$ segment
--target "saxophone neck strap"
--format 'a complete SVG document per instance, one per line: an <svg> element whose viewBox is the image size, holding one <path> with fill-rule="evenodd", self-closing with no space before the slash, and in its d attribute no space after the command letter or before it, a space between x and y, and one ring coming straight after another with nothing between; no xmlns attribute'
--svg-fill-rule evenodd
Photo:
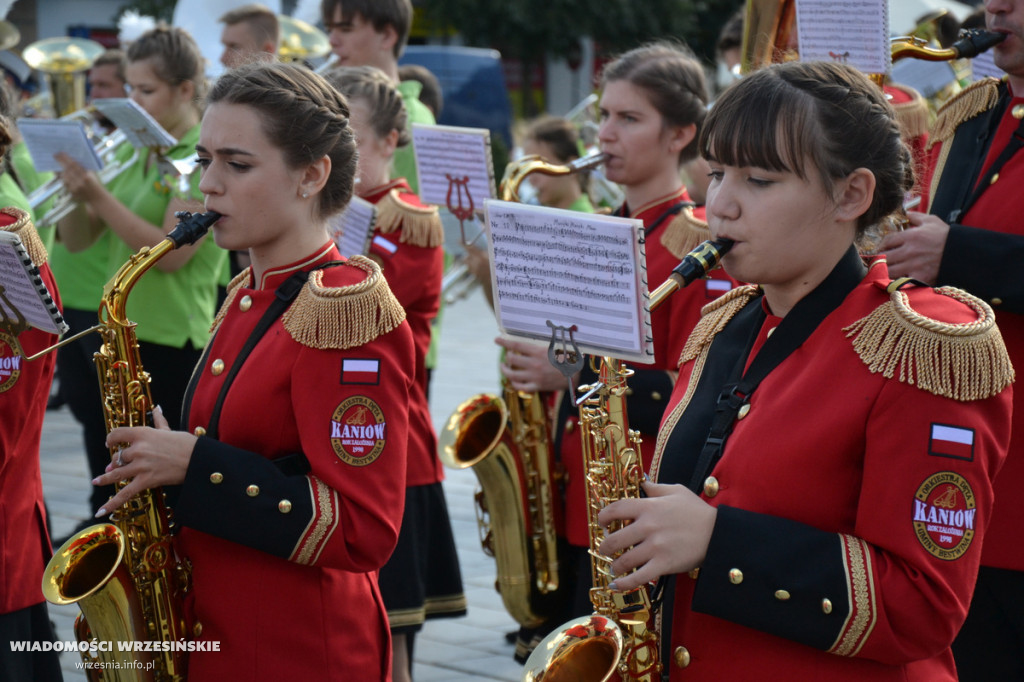
<svg viewBox="0 0 1024 682"><path fill-rule="evenodd" d="M217 439L219 420L224 401L232 383L247 358L270 327L288 308L305 285L311 273L318 270L342 264L342 261L331 261L310 269L295 272L275 290L275 297L240 350L224 380L216 401L208 423L205 428L207 437ZM193 375L187 390L181 423L187 425L192 399L201 371L197 370ZM198 364L198 368L204 367L215 339L211 338Z"/></svg>

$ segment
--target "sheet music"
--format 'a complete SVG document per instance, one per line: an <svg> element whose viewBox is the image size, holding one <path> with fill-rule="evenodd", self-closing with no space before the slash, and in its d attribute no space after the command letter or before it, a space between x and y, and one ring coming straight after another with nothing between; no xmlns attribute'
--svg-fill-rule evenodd
<svg viewBox="0 0 1024 682"><path fill-rule="evenodd" d="M893 64L891 78L893 82L910 86L927 98L931 97L956 80L956 74L952 66L948 61L934 62L916 59L902 59Z"/></svg>
<svg viewBox="0 0 1024 682"><path fill-rule="evenodd" d="M128 98L106 98L94 101L93 105L119 129L123 132L130 143L137 148L173 147L178 141L160 125L153 117L134 101Z"/></svg>
<svg viewBox="0 0 1024 682"><path fill-rule="evenodd" d="M87 170L96 171L102 169L103 164L89 139L82 121L75 121L29 118L19 118L17 121L18 129L24 139L35 168L39 172L58 172L63 169L53 156L62 151L67 154Z"/></svg>
<svg viewBox="0 0 1024 682"><path fill-rule="evenodd" d="M995 65L993 53L991 49L971 59L971 77L972 81L976 81L986 77L990 77L1001 78L1005 75L1004 71Z"/></svg>
<svg viewBox="0 0 1024 682"><path fill-rule="evenodd" d="M340 214L332 218L329 224L330 233L342 256L349 258L355 255L366 255L376 219L376 210L374 205L354 195L345 210Z"/></svg>
<svg viewBox="0 0 1024 682"><path fill-rule="evenodd" d="M63 334L68 328L51 296L36 267L16 234L9 232L0 231L0 318L7 320L17 320L20 313L30 325L41 330L55 334Z"/></svg>
<svg viewBox="0 0 1024 682"><path fill-rule="evenodd" d="M494 175L490 144L490 131L486 129L418 124L414 123L412 127L413 143L418 175L421 201L448 207L450 191L453 205L480 211L485 200L496 196ZM467 179L468 198L464 193L460 204L458 198L459 187L452 185L452 180L459 182Z"/></svg>
<svg viewBox="0 0 1024 682"><path fill-rule="evenodd" d="M796 7L799 51L801 61L831 61L845 63L864 73L873 74L883 74L888 72L891 64L891 52L888 37L888 0L797 0Z"/></svg>
<svg viewBox="0 0 1024 682"><path fill-rule="evenodd" d="M643 363L654 362L649 315L647 311L648 295L644 274L646 264L642 239L643 226L639 220L556 209L488 199L485 206L498 326L505 333L548 341L553 333L547 322L564 327L576 326L575 339L584 352Z"/></svg>

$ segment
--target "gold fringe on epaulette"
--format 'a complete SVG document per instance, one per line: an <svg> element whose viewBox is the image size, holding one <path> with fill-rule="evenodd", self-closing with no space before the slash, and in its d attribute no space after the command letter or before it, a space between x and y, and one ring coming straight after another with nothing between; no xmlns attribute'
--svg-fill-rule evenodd
<svg viewBox="0 0 1024 682"><path fill-rule="evenodd" d="M29 213L16 207L2 207L0 211L15 218L15 223L1 227L0 229L17 234L34 264L39 267L48 262L48 253L31 220Z"/></svg>
<svg viewBox="0 0 1024 682"><path fill-rule="evenodd" d="M381 234L388 234L399 228L403 231L399 242L421 247L436 247L444 244L444 232L437 206L422 207L414 206L405 202L400 198L398 189L392 189L377 205L376 227Z"/></svg>
<svg viewBox="0 0 1024 682"><path fill-rule="evenodd" d="M214 319L210 329L211 333L217 329L221 323L227 312L232 306L239 288L250 286L251 278L251 269L247 268L231 279L227 286L225 299L218 311Z"/></svg>
<svg viewBox="0 0 1024 682"><path fill-rule="evenodd" d="M913 88L899 84L891 83L886 85L905 93L912 98L908 102L892 103L905 138L918 137L927 133L929 126L929 118L930 114L927 102L921 94Z"/></svg>
<svg viewBox="0 0 1024 682"><path fill-rule="evenodd" d="M364 256L356 255L349 259L348 265L358 267L369 275L363 282L347 286L326 288L322 284L323 270L314 271L294 302L282 317L283 325L295 341L307 347L319 349L343 349L357 347L393 330L406 318L405 311L388 286L379 266Z"/></svg>
<svg viewBox="0 0 1024 682"><path fill-rule="evenodd" d="M759 294L759 288L755 285L744 285L731 290L703 307L701 311L701 317L688 338L677 364L680 366L684 363L695 358L704 346L710 343L734 316L755 297Z"/></svg>
<svg viewBox="0 0 1024 682"><path fill-rule="evenodd" d="M661 236L660 242L674 257L681 259L700 244L710 238L710 230L707 223L698 219L694 215L692 207L686 206L680 212L666 227Z"/></svg>
<svg viewBox="0 0 1024 682"><path fill-rule="evenodd" d="M927 144L927 150L938 142L945 142L952 138L957 127L962 123L975 117L996 105L999 97L999 80L991 77L987 77L973 83L944 105L939 111Z"/></svg>
<svg viewBox="0 0 1024 682"><path fill-rule="evenodd" d="M888 300L867 316L845 328L848 337L853 337L853 347L872 373L879 372L887 378L897 377L900 382L908 383L933 394L964 402L991 397L1006 388L1014 380L1014 371L991 308L983 301L954 287L939 287L934 291L960 301L975 311L979 320L965 324L946 323L928 318L914 311L905 292L895 289Z"/></svg>

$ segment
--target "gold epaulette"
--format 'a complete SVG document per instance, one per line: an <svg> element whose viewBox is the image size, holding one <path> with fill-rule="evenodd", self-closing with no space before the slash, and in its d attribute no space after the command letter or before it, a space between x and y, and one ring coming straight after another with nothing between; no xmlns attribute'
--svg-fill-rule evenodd
<svg viewBox="0 0 1024 682"><path fill-rule="evenodd" d="M251 269L247 268L231 279L227 286L226 291L226 297L213 321L210 329L211 333L218 328L227 312L232 306L237 292L239 288L250 285L251 277Z"/></svg>
<svg viewBox="0 0 1024 682"><path fill-rule="evenodd" d="M674 257L681 259L700 244L710 238L710 230L707 223L698 219L694 215L692 207L686 205L666 227L661 236L660 242Z"/></svg>
<svg viewBox="0 0 1024 682"><path fill-rule="evenodd" d="M294 302L282 317L283 325L295 341L307 347L319 349L343 349L356 347L367 343L397 327L406 317L405 311L390 289L379 266L367 257L356 255L349 259L347 264L339 267L358 267L369 275L360 283L339 287L326 287L322 286L323 270L314 270Z"/></svg>
<svg viewBox="0 0 1024 682"><path fill-rule="evenodd" d="M444 244L444 232L437 206L424 207L411 205L400 198L398 189L392 189L377 205L376 227L381 234L388 234L399 228L403 229L400 242L422 247L436 247Z"/></svg>
<svg viewBox="0 0 1024 682"><path fill-rule="evenodd" d="M759 287L755 285L743 285L731 290L704 306L701 310L701 318L695 326L688 339L682 351L678 364L680 365L695 358L707 344L711 343L714 338L738 312L760 293Z"/></svg>
<svg viewBox="0 0 1024 682"><path fill-rule="evenodd" d="M927 100L914 88L899 84L891 83L886 86L898 90L908 95L911 99L905 102L892 102L893 107L904 134L904 138L912 138L921 136L928 132L929 122L929 110Z"/></svg>
<svg viewBox="0 0 1024 682"><path fill-rule="evenodd" d="M0 227L4 231L17 234L34 264L39 267L48 262L48 253L31 220L29 213L16 207L2 207L0 211L15 218L16 222L12 224Z"/></svg>
<svg viewBox="0 0 1024 682"><path fill-rule="evenodd" d="M964 122L973 118L996 105L999 98L999 79L988 77L977 81L964 89L948 102L939 110L927 144L928 149L938 142L945 142L952 138L957 127Z"/></svg>
<svg viewBox="0 0 1024 682"><path fill-rule="evenodd" d="M872 372L881 372L887 379L897 376L900 382L908 383L933 394L964 402L991 397L1006 388L1014 380L1014 371L1002 338L996 326L994 313L986 303L962 290L952 287L937 287L933 292L955 299L972 309L979 318L973 322L961 324L944 322L929 318L913 310L907 293L899 288L906 280L896 280L888 286L890 298L868 315L844 329L853 340L854 349Z"/></svg>

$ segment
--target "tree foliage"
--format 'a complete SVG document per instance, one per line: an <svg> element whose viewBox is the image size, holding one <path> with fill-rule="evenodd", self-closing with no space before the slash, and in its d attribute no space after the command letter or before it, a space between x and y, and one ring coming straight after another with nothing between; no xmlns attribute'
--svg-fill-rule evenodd
<svg viewBox="0 0 1024 682"><path fill-rule="evenodd" d="M171 23L177 0L130 0L121 5L116 17L119 18L127 11L134 11L142 16L148 16L158 20L162 20Z"/></svg>

